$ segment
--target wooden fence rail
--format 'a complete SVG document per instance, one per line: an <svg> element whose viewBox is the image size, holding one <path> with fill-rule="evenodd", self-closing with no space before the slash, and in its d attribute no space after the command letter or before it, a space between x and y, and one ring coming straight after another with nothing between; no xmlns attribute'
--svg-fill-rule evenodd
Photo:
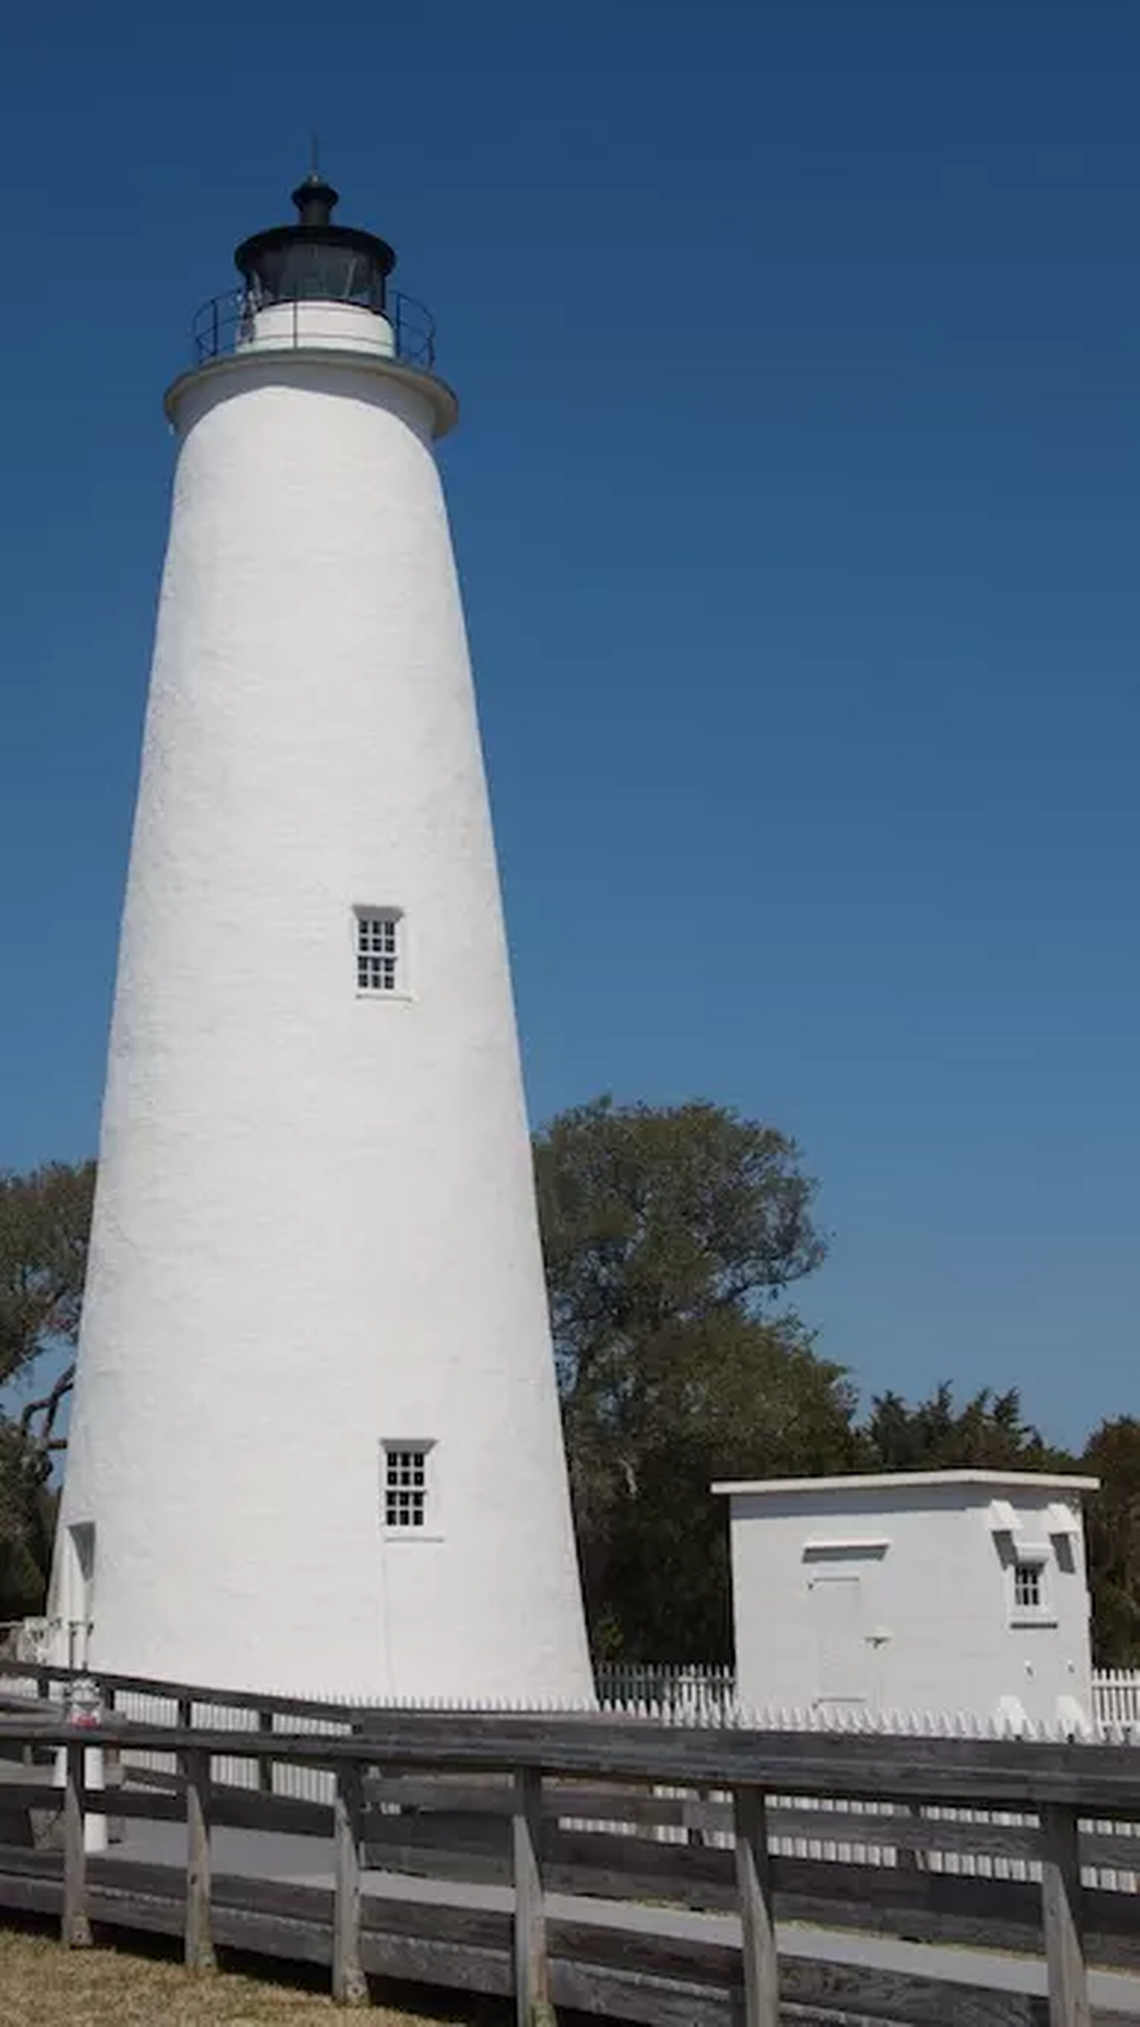
<svg viewBox="0 0 1140 2027"><path fill-rule="evenodd" d="M181 1933L188 1966L205 1973L226 1944L328 1964L335 1998L346 2006L367 2001L369 1975L514 1995L519 2027L547 2027L557 2006L664 2027L777 2027L782 2004L799 2017L989 2027L1087 2027L1115 2016L1090 2010L1087 1961L1140 1969L1140 1894L1087 1885L1090 1864L1140 1869L1140 1756L1129 1747L707 1730L591 1718L355 1712L353 1732L221 1731L194 1721L170 1727L109 1720L80 1734L45 1710L0 1719L0 1815L54 1828L58 1848L0 1843L0 1906L54 1911L69 1947L89 1944L94 1924ZM951 1984L907 1969L842 1961L819 1935L817 1957L777 1952L776 1917L836 1930L1000 1948L1045 1961L1047 1996L971 1984L967 1954ZM237 1756L264 1768L318 1764L334 1778L330 1805L277 1795L263 1778L240 1788L215 1776ZM130 1747L176 1755L176 1773L99 1789L84 1783L88 1753L118 1753ZM931 1870L931 1854L982 1850L1033 1863L1037 1878L976 1880ZM219 1837L235 1827L267 1833L262 1875L224 1871ZM132 1845L131 1828L145 1821L184 1825L184 1861L178 1868ZM320 1837L306 1884L273 1875L273 1835ZM84 1819L94 1811L116 1817L129 1833L120 1851L88 1852ZM857 1862L798 1855L788 1845L823 1840L864 1849ZM166 1685L187 1718L232 1701ZM437 1879L471 1891L442 1903L409 1882ZM658 1842L662 1824L702 1831L702 1842ZM736 1915L738 1929L704 1919L709 1910Z"/></svg>
<svg viewBox="0 0 1140 2027"><path fill-rule="evenodd" d="M0 1905L54 1909L68 1946L88 1944L93 1924L182 1932L189 1967L207 1971L220 1943L327 1962L340 2003L365 2002L370 1973L514 1994L519 2027L545 2027L558 2005L635 2021L776 2027L782 2000L812 2017L961 2022L961 2027L1088 2027L1087 1959L1140 1967L1140 1894L1083 1886L1089 1855L1140 1868L1140 1761L1129 1747L703 1731L613 1721L372 1713L351 1736L109 1724L81 1733L46 1716L0 1720L0 1753L9 1753L13 1780L0 1780L0 1810L53 1813L64 1849L0 1848ZM1046 1954L1048 1999L829 1960L777 1955L776 1916L848 1930ZM213 1846L225 1827L305 1834L330 1841L311 1867L328 1885L222 1873ZM184 1873L139 1857L85 1852L85 1815L185 1823ZM216 1781L210 1768L239 1754L267 1767L316 1762L336 1777L331 1807ZM159 1786L85 1787L85 1755L125 1744L179 1754L179 1770ZM923 1853L981 1848L1037 1862L1038 1883L955 1878L924 1869ZM512 1890L480 1905L444 1905L391 1892L391 1874ZM774 1848L824 1831L896 1863L833 1863ZM738 1941L705 1924L668 1922L665 1908L735 1911ZM653 1842L659 1824L699 1821L725 1845ZM1018 1823L931 1817L930 1808L1018 1812ZM597 1899L618 1903L605 1927L596 1920ZM656 1918L633 1920L633 1900L654 1905ZM1090 1815L1111 1825L1093 1836L1080 1827ZM21 1761L37 1752L49 1761L41 1774ZM63 1793L52 1773L62 1746Z"/></svg>

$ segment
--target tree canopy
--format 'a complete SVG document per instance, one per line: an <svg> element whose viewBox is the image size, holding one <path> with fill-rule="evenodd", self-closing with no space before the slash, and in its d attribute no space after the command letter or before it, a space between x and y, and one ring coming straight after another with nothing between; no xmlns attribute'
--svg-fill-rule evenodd
<svg viewBox="0 0 1140 2027"><path fill-rule="evenodd" d="M94 1162L72 1166L54 1162L23 1175L0 1174L0 1387L25 1390L18 1417L0 1412L0 1618L13 1618L41 1610L50 1566L55 1500L50 1485L50 1455L64 1444L57 1432L60 1409L72 1385L74 1345L79 1326L95 1173ZM42 1365L55 1360L39 1396L28 1395Z"/></svg>
<svg viewBox="0 0 1140 2027"><path fill-rule="evenodd" d="M0 1174L0 1387L22 1376L43 1353L53 1347L73 1345L78 1333L95 1176L93 1161L74 1166L53 1162L24 1175ZM52 1440L51 1426L40 1432L45 1442ZM52 1407L52 1423L59 1400Z"/></svg>
<svg viewBox="0 0 1140 2027"><path fill-rule="evenodd" d="M816 1358L807 1332L779 1298L823 1259L824 1245L810 1214L816 1185L803 1174L795 1144L776 1130L709 1103L618 1106L605 1098L563 1114L535 1139L535 1164L557 1361L587 1610L596 1652L659 1659L721 1658L731 1650L726 1516L708 1490L713 1479L742 1472L839 1469L850 1455L853 1400L841 1368Z"/></svg>
<svg viewBox="0 0 1140 2027"><path fill-rule="evenodd" d="M951 1384L943 1381L928 1398L912 1406L894 1392L875 1397L862 1433L867 1469L886 1471L931 1470L973 1467L982 1469L1040 1471L1072 1469L1072 1459L1048 1445L1037 1429L1023 1419L1020 1391L1015 1388L999 1394L985 1388L957 1409Z"/></svg>
<svg viewBox="0 0 1140 2027"><path fill-rule="evenodd" d="M1086 1538L1092 1588L1094 1656L1101 1666L1140 1667L1140 1419L1124 1416L1100 1423L1087 1444L1081 1466L1101 1479L1101 1491L1087 1502Z"/></svg>

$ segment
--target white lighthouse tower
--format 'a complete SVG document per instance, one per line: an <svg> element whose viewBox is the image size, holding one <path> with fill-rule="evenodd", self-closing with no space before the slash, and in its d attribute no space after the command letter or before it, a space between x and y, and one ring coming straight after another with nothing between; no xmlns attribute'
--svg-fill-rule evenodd
<svg viewBox="0 0 1140 2027"><path fill-rule="evenodd" d="M433 444L457 419L420 327L413 359L389 245L331 222L337 194L314 174L294 195L300 222L249 238L235 255L243 280L228 336L225 305L200 322L200 360L166 396L178 452L119 960L89 1272L50 1609L60 1621L89 1621L92 1667L281 1692L471 1699L586 1698L591 1684L569 1507L498 878L459 592Z"/></svg>

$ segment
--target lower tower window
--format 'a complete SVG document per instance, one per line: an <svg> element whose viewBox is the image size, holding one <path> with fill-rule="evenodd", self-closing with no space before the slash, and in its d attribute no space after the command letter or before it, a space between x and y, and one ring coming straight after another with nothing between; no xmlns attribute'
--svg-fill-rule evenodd
<svg viewBox="0 0 1140 2027"><path fill-rule="evenodd" d="M430 1518L429 1452L432 1446L426 1443L396 1442L384 1445L383 1502L385 1528L387 1532L401 1534L425 1530Z"/></svg>
<svg viewBox="0 0 1140 2027"><path fill-rule="evenodd" d="M395 910L356 910L356 979L358 993L381 996L399 993L403 988L402 916Z"/></svg>

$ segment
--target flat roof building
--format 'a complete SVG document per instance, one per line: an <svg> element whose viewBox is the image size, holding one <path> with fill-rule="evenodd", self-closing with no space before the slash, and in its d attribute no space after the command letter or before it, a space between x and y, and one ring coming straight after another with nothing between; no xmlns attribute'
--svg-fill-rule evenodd
<svg viewBox="0 0 1140 2027"><path fill-rule="evenodd" d="M1000 1721L1045 1723L1083 1732L1091 1725L1090 1611L1081 1498L1100 1481L1082 1476L964 1469L715 1483L712 1491L728 1499L738 1694L743 1706L835 1710L954 1712Z"/></svg>

